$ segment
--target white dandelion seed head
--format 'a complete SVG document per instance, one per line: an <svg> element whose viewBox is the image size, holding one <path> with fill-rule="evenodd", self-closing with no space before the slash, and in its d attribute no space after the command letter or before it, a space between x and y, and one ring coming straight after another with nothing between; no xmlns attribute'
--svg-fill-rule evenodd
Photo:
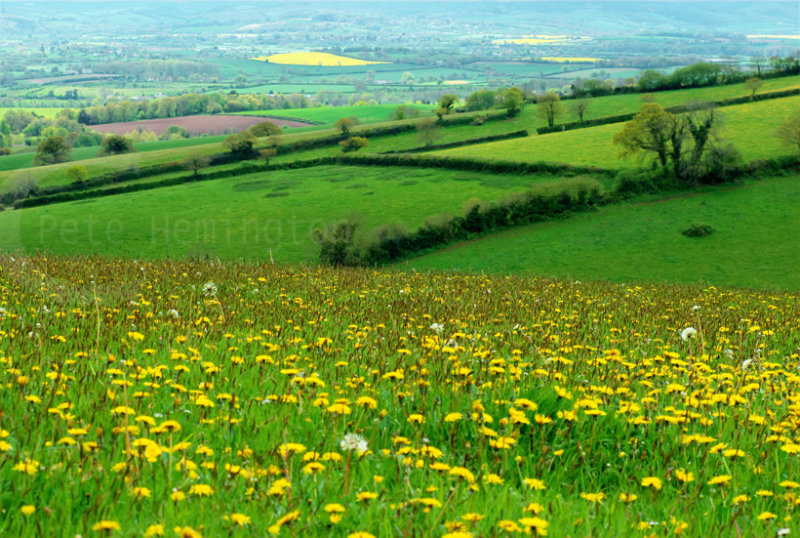
<svg viewBox="0 0 800 538"><path fill-rule="evenodd" d="M741 364L741 369L742 371L746 371L749 367L753 361L753 359L745 359Z"/></svg>
<svg viewBox="0 0 800 538"><path fill-rule="evenodd" d="M343 439L340 442L340 446L343 451L349 451L354 450L361 454L368 450L368 444L365 438L358 434L353 433L349 433L344 435Z"/></svg>
<svg viewBox="0 0 800 538"><path fill-rule="evenodd" d="M703 309L702 308L700 305L694 305L691 307L691 311L693 312L697 312Z"/></svg>
<svg viewBox="0 0 800 538"><path fill-rule="evenodd" d="M430 329L434 331L437 335L441 335L444 330L444 325L440 323L435 323L431 324Z"/></svg>
<svg viewBox="0 0 800 538"><path fill-rule="evenodd" d="M688 341L688 340L696 338L697 334L697 330L693 327L687 327L681 331L681 339L684 341Z"/></svg>
<svg viewBox="0 0 800 538"><path fill-rule="evenodd" d="M179 312L175 309L171 309L167 311L167 316L173 319L177 319L180 317Z"/></svg>
<svg viewBox="0 0 800 538"><path fill-rule="evenodd" d="M208 281L203 286L202 291L205 296L216 296L218 289L216 285L213 281Z"/></svg>
<svg viewBox="0 0 800 538"><path fill-rule="evenodd" d="M777 531L777 536L786 536L790 534L790 529L788 528L782 528Z"/></svg>

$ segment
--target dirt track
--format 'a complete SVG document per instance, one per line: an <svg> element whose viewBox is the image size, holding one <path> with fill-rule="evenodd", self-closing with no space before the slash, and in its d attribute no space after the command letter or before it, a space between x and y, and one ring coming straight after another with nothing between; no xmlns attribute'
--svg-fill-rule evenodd
<svg viewBox="0 0 800 538"><path fill-rule="evenodd" d="M169 127L175 125L186 128L193 137L207 133L222 134L227 130L243 130L261 122L268 121L280 126L295 127L306 126L310 124L300 122L263 117L251 116L219 115L201 115L136 121L95 125L89 127L97 132L123 135L139 128L152 131L159 135L163 134Z"/></svg>

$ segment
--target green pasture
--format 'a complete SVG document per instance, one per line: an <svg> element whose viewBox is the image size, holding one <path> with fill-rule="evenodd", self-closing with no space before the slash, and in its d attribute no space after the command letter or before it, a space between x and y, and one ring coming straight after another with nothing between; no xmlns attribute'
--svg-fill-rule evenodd
<svg viewBox="0 0 800 538"><path fill-rule="evenodd" d="M6 112L11 111L24 111L29 112L41 117L50 118L55 118L63 108L61 107L0 107L0 118L4 117Z"/></svg>
<svg viewBox="0 0 800 538"><path fill-rule="evenodd" d="M137 154L141 153L173 149L186 148L214 144L216 148L228 135L217 135L165 141L147 142L142 142L134 144ZM7 156L0 157L0 172L30 168L34 166L33 162L36 154L34 150L21 153L17 153ZM98 158L99 146L75 148L71 151L72 163L87 166L87 171L91 171L94 176L100 170L109 171L94 163L90 166L82 161ZM70 167L69 163L61 163L63 164L37 168L31 172L33 177L41 178L46 182L52 167L58 167L58 171ZM0 173L0 192L3 191L4 176ZM112 162L120 156L102 157Z"/></svg>
<svg viewBox="0 0 800 538"><path fill-rule="evenodd" d="M562 220L535 224L463 243L396 265L402 269L431 270L453 270L461 272L518 273L566 277L573 279L604 279L618 282L649 281L700 283L761 288L782 288L800 290L800 185L800 176L793 175L762 180L744 185L685 194L647 202L607 206L595 212L576 214ZM708 224L716 230L710 235L698 238L685 237L681 232L693 223Z"/></svg>
<svg viewBox="0 0 800 538"><path fill-rule="evenodd" d="M638 165L636 158L621 159L612 141L614 134L622 130L622 124L618 123L543 135L534 135L526 138L495 142L435 152L447 156L476 158L490 160L506 160L527 162L547 161L612 168L634 167ZM800 105L800 97L788 97L720 108L724 122L720 136L736 145L746 162L753 159L775 157L791 152L773 134L782 121Z"/></svg>
<svg viewBox="0 0 800 538"><path fill-rule="evenodd" d="M363 124L390 121L392 114L401 104L362 105L339 107L332 107L328 106L307 108L266 110L233 113L236 115L253 116L269 116L295 118L328 124L333 124L341 118L356 117ZM418 109L422 115L431 113L432 107L427 105L414 105L406 104L405 106Z"/></svg>
<svg viewBox="0 0 800 538"><path fill-rule="evenodd" d="M258 173L217 180L0 213L0 251L45 249L61 253L95 253L155 257L188 255L200 251L224 258L268 258L270 248L275 259L289 263L314 263L319 253L311 235L313 230L357 212L363 215L365 230L389 222L398 221L413 229L429 216L445 212L458 213L470 198L495 199L554 178L545 176L503 176L435 169L325 166L301 170Z"/></svg>

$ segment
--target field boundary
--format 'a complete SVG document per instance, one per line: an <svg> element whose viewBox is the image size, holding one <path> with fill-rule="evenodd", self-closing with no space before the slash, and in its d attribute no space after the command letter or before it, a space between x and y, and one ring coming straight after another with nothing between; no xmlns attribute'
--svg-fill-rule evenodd
<svg viewBox="0 0 800 538"><path fill-rule="evenodd" d="M638 113L634 112L630 113L587 120L583 122L571 122L549 127L548 126L537 128L538 135L597 126L629 121ZM776 99L796 96L800 95L800 89L794 88L787 90L780 90L758 94L754 96L745 96L707 102L714 106L720 108L759 101ZM663 109L672 113L684 113L691 109L685 105L666 107Z"/></svg>

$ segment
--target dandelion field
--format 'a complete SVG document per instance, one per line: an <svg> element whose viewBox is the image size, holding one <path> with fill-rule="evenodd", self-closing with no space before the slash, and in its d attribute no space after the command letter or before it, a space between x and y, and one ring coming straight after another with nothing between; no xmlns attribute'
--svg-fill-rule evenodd
<svg viewBox="0 0 800 538"><path fill-rule="evenodd" d="M797 294L681 286L624 285L560 280L299 268L268 265L120 261L106 258L0 257L0 536L487 536L541 535L562 536L769 536L797 526L798 508L800 313Z"/></svg>

